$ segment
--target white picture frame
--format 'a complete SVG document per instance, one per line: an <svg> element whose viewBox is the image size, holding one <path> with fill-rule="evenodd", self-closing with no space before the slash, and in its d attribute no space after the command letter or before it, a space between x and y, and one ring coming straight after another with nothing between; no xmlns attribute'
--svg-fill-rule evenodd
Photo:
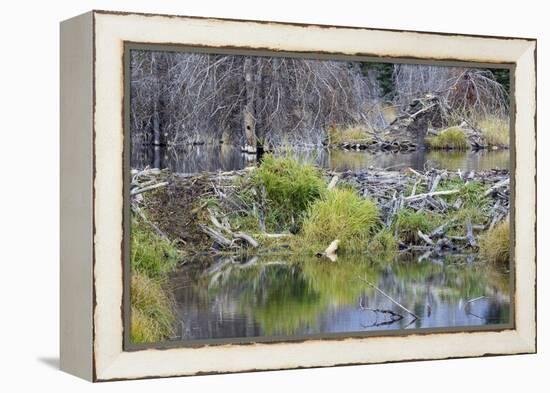
<svg viewBox="0 0 550 393"><path fill-rule="evenodd" d="M491 37L347 27L292 24L161 15L92 11L61 23L61 362L62 370L91 381L99 381L313 367L528 353L536 353L536 39ZM444 61L513 65L514 107L514 129L521 130L521 137L511 137L512 174L514 267L514 328L495 331L442 332L399 336L353 337L326 340L314 339L298 342L235 344L157 349L153 348L124 350L124 227L123 223L124 181L124 43L195 46L300 53L317 53L413 60L426 63Z"/></svg>

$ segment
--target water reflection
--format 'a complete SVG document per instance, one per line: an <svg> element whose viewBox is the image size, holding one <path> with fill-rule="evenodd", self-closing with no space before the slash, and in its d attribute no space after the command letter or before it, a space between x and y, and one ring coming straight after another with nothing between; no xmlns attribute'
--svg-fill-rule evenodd
<svg viewBox="0 0 550 393"><path fill-rule="evenodd" d="M398 169L406 167L422 170L432 167L453 170L460 169L464 171L476 170L505 169L509 167L509 150L452 152L446 151L418 151L407 153L386 153L382 152L372 153L365 151L351 151L316 149L286 151L297 159L312 161L321 167L340 171L351 170L359 170L371 167L390 169ZM250 159L255 159L242 153L239 148L227 144L217 145L185 146L175 148L140 146L132 148L132 167L139 169L148 166L158 168L167 168L180 173L195 173L205 171L226 171L240 169L251 163Z"/></svg>
<svg viewBox="0 0 550 393"><path fill-rule="evenodd" d="M272 257L243 261L226 258L218 259L208 271L183 267L172 278L177 306L182 325L178 339L192 339L319 334L419 328L475 326L508 323L510 315L509 275L486 266L468 263L465 257L448 257L440 264L431 261L403 260L384 263L371 261L357 256L340 258L334 263L313 258L288 257L284 259ZM398 302L421 317L416 321L377 290L367 285L360 278L365 278Z"/></svg>

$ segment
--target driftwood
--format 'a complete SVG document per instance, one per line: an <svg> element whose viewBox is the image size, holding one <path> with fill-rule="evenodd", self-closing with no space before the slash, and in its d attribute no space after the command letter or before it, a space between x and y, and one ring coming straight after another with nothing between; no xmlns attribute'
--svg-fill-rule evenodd
<svg viewBox="0 0 550 393"><path fill-rule="evenodd" d="M237 233L233 233L233 235L235 238L244 240L253 248L257 248L259 247L259 243L249 235L245 234L247 233L239 232L235 232Z"/></svg>
<svg viewBox="0 0 550 393"><path fill-rule="evenodd" d="M154 184L141 188L132 189L130 192L130 195L133 196L149 191L163 187L167 186L170 183L166 182L159 182L161 183Z"/></svg>
<svg viewBox="0 0 550 393"><path fill-rule="evenodd" d="M417 234L422 240L428 244L433 246L434 244L432 240L431 240L429 236L425 235L422 231L418 230Z"/></svg>
<svg viewBox="0 0 550 393"><path fill-rule="evenodd" d="M466 222L466 229L467 227L466 237L471 247L477 247L477 243L474 236L472 224L470 219L468 218Z"/></svg>
<svg viewBox="0 0 550 393"><path fill-rule="evenodd" d="M451 195L460 192L460 191L461 190L457 189L455 190L451 190L435 191L427 193L410 196L405 198L406 201L410 201L422 199L435 196Z"/></svg>
<svg viewBox="0 0 550 393"><path fill-rule="evenodd" d="M338 183L339 177L336 175L334 175L329 183L327 187L328 190L334 189L337 183Z"/></svg>
<svg viewBox="0 0 550 393"><path fill-rule="evenodd" d="M336 252L337 252L340 241L340 240L336 239L335 240L331 242L329 246L325 249L325 251L321 253L316 253L317 257L326 257L332 261L333 262L337 261L337 256Z"/></svg>
<svg viewBox="0 0 550 393"><path fill-rule="evenodd" d="M243 232L233 232L227 220L222 223L218 220L215 214L212 210L208 209L209 213L209 218L213 225L221 231L227 235L234 240L232 240L222 235L222 233L214 230L206 226L202 225L201 228L219 244L225 247L230 247L234 245L236 239L240 239L246 241L250 247L257 248L261 245L251 236Z"/></svg>
<svg viewBox="0 0 550 393"><path fill-rule="evenodd" d="M218 231L203 224L198 224L201 229L217 243L221 246L229 248L233 245L233 241L229 239L224 236Z"/></svg>
<svg viewBox="0 0 550 393"><path fill-rule="evenodd" d="M487 190L484 194L484 196L486 196L490 195L495 191L505 186L508 186L510 182L510 179L508 178L499 182Z"/></svg>

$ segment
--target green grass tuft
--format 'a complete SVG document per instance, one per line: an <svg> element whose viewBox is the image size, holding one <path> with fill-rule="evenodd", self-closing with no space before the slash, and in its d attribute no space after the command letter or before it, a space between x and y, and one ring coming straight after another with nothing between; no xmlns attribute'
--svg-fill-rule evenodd
<svg viewBox="0 0 550 393"><path fill-rule="evenodd" d="M440 224L440 217L432 213L422 212L417 212L410 209L402 209L397 213L397 217L394 223L394 229L397 229L398 239L403 242L409 244L409 243L416 244L420 243L422 241L418 234L419 230L425 234L429 234L433 230Z"/></svg>
<svg viewBox="0 0 550 393"><path fill-rule="evenodd" d="M368 251L370 255L375 257L387 260L396 256L398 249L398 245L393 235L390 231L386 229L382 229L374 235L369 243L368 247Z"/></svg>
<svg viewBox="0 0 550 393"><path fill-rule="evenodd" d="M156 234L140 220L134 219L131 228L131 264L132 268L149 276L155 278L159 277L171 271L176 267L178 259L178 254L176 250L170 242L161 238Z"/></svg>
<svg viewBox="0 0 550 393"><path fill-rule="evenodd" d="M496 225L490 230L484 234L480 240L480 254L482 258L491 263L500 265L505 267L509 267L510 253L510 235L509 222L506 220Z"/></svg>
<svg viewBox="0 0 550 393"><path fill-rule="evenodd" d="M304 221L301 235L306 249L322 251L335 239L340 239L340 250L347 251L366 250L368 241L372 237L374 230L379 222L378 208L374 202L368 199L361 199L354 191L347 189L334 189L327 193L326 197L318 200L310 206Z"/></svg>
<svg viewBox="0 0 550 393"><path fill-rule="evenodd" d="M461 129L456 127L452 127L445 130L438 135L433 137L426 138L426 143L430 148L435 149L443 149L466 150L470 147L466 137L464 133Z"/></svg>
<svg viewBox="0 0 550 393"><path fill-rule="evenodd" d="M162 341L174 333L175 314L173 300L163 288L162 283L157 279L153 279L142 273L133 270L131 281L131 330L130 334L132 343L152 343Z"/></svg>
<svg viewBox="0 0 550 393"><path fill-rule="evenodd" d="M313 165L309 163L301 163L289 157L265 155L261 164L254 172L252 181L256 183L258 189L264 187L267 200L267 210L271 216L265 219L280 225L279 230L284 230L297 223L310 204L321 197L326 191L326 184L319 170Z"/></svg>
<svg viewBox="0 0 550 393"><path fill-rule="evenodd" d="M460 190L459 195L463 202L465 207L472 207L476 208L480 210L484 209L490 203L489 198L484 195L486 188L483 184L477 181L472 181L463 185Z"/></svg>

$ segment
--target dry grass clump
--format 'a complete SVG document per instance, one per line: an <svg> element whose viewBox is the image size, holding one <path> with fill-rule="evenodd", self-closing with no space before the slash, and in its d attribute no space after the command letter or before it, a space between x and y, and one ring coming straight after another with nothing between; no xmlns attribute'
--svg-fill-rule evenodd
<svg viewBox="0 0 550 393"><path fill-rule="evenodd" d="M493 227L493 228L483 235L480 241L480 254L482 258L491 263L504 266L508 266L510 258L510 234L509 221L507 220L501 222Z"/></svg>
<svg viewBox="0 0 550 393"><path fill-rule="evenodd" d="M479 122L479 127L482 132L483 138L486 144L490 146L509 146L510 135L509 134L509 120L502 117L498 117L490 116L485 118Z"/></svg>
<svg viewBox="0 0 550 393"><path fill-rule="evenodd" d="M372 141L372 135L371 131L363 125L354 125L341 128L335 126L328 129L329 144L333 145L337 145L345 142L352 143L366 143Z"/></svg>
<svg viewBox="0 0 550 393"><path fill-rule="evenodd" d="M175 314L174 309L173 300L163 288L160 281L153 279L142 273L133 271L131 281L131 330L130 334L132 343L152 343L162 341L174 333Z"/></svg>
<svg viewBox="0 0 550 393"><path fill-rule="evenodd" d="M460 128L456 127L452 127L445 130L438 135L433 137L426 138L426 143L430 148L435 149L445 149L464 150L468 150L469 144L465 134Z"/></svg>

